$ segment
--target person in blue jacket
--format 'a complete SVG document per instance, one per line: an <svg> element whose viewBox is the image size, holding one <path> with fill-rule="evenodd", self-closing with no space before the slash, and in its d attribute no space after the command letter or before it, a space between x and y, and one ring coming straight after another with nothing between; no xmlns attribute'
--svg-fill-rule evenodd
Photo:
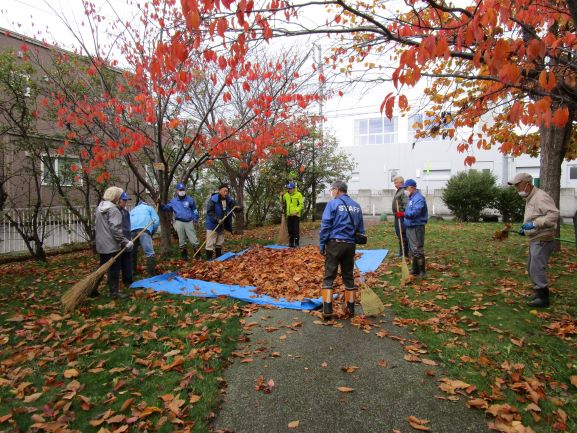
<svg viewBox="0 0 577 433"><path fill-rule="evenodd" d="M333 283L336 277L339 266L346 291L345 295L346 311L349 316L354 316L354 295L355 291L354 274L354 258L356 249L355 238L355 232L365 233L361 206L347 195L348 188L346 182L336 181L331 185L330 192L333 199L327 203L322 216L320 232L320 253L325 256L325 267L322 288L323 307L322 311L323 319L328 320L332 318L333 312L332 300L333 296Z"/></svg>
<svg viewBox="0 0 577 433"><path fill-rule="evenodd" d="M411 275L418 275L422 278L426 276L426 268L424 248L425 238L425 226L428 220L428 210L425 198L417 188L416 180L408 179L403 185L408 200L404 211L399 211L394 215L398 218L404 217L404 223L408 240L410 252L413 257Z"/></svg>
<svg viewBox="0 0 577 433"><path fill-rule="evenodd" d="M137 257L138 247L141 246L145 255L147 272L149 276L155 275L155 254L152 237L159 227L159 217L154 207L148 204L142 199L138 203L130 212L131 231L132 239L145 228L148 227L137 240L134 241L134 247L132 251L132 265L133 273L136 273Z"/></svg>
<svg viewBox="0 0 577 433"><path fill-rule="evenodd" d="M186 187L184 183L178 183L176 187L176 195L166 204L161 205L161 210L167 212L173 212L175 220L173 226L177 234L179 242L179 246L181 253L181 257L184 261L188 259L188 251L186 243L187 238L195 250L198 246L198 240L195 229L198 222L198 212L194 198L186 194Z"/></svg>
<svg viewBox="0 0 577 433"><path fill-rule="evenodd" d="M206 220L205 224L206 232L206 259L210 260L215 257L217 258L222 255L222 246L224 242L224 231L226 230L232 233L232 210L241 211L242 207L237 205L234 199L229 196L229 188L226 183L220 184L217 192L213 193L207 201L206 210Z"/></svg>

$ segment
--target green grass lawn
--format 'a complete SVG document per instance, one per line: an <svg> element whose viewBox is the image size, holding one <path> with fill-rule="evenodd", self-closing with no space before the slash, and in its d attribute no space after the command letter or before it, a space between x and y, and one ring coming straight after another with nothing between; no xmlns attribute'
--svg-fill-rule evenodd
<svg viewBox="0 0 577 433"><path fill-rule="evenodd" d="M221 376L241 334L242 317L252 306L223 299L206 300L138 291L132 299L116 303L105 296L88 302L71 314L63 314L59 299L64 290L96 268L96 257L86 251L51 257L46 265L28 262L0 265L0 431L56 431L61 427L87 431L181 431L208 432L223 387ZM467 383L454 391L470 400L472 406L490 410L496 423L504 419L513 420L538 432L577 432L577 331L576 254L571 244L563 244L561 251L552 257L549 270L552 292L552 308L532 311L524 304L531 285L525 270L527 240L514 234L501 243L490 238L503 224L436 222L427 225L426 242L428 277L400 288L400 262L391 255L381 267L373 287L395 313L395 323L409 328L428 350L427 357L441 364L449 378ZM268 227L228 237L224 250L239 250L256 243L272 243L277 229ZM396 253L397 244L392 223L380 223L369 228L369 248L387 248ZM573 227L563 226L562 238L573 239Z"/></svg>
<svg viewBox="0 0 577 433"><path fill-rule="evenodd" d="M425 246L428 274L425 280L417 280L401 289L399 282L401 273L399 260L390 257L380 270L381 288L376 290L395 312L397 324L410 327L418 340L426 344L430 353L445 367L449 378L466 382L472 386L461 392L473 399L472 406L503 405L497 418L511 416L538 432L577 432L577 254L572 244L563 243L560 250L550 258L549 277L552 294L552 307L536 311L526 306L526 297L531 291L531 284L526 272L527 240L512 231L508 239L501 241L492 240L492 235L504 225L495 223L431 222L427 225ZM370 230L370 248L385 247L396 253L398 247L392 223L381 223ZM561 238L574 239L573 226L564 225L561 234Z"/></svg>

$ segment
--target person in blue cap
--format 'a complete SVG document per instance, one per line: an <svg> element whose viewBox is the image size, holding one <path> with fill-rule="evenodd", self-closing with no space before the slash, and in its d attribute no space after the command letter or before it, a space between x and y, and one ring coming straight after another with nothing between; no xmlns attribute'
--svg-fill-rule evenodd
<svg viewBox="0 0 577 433"><path fill-rule="evenodd" d="M322 315L324 320L330 320L333 315L333 307L332 303L333 293L333 284L340 266L341 275L345 288L345 302L346 312L350 317L354 316L355 303L354 298L355 289L354 274L354 258L356 250L355 232L365 233L361 206L347 195L348 187L344 181L335 181L331 186L330 191L332 200L328 202L323 212L319 237L320 243L320 253L325 256L325 267L321 293L323 302Z"/></svg>
<svg viewBox="0 0 577 433"><path fill-rule="evenodd" d="M198 212L194 198L186 194L186 186L183 182L176 185L176 195L166 204L161 205L161 210L167 212L173 212L175 220L173 226L177 234L179 242L179 246L181 253L181 257L184 261L188 259L188 251L186 242L187 238L194 250L198 247L198 240L195 229L198 222Z"/></svg>
<svg viewBox="0 0 577 433"><path fill-rule="evenodd" d="M149 276L155 275L155 254L152 237L159 227L159 217L154 207L150 205L144 200L140 200L137 205L130 211L130 218L132 235L132 239L145 228L148 227L134 243L134 247L132 253L132 265L133 273L136 273L137 258L138 252L138 247L141 246L146 258L146 268Z"/></svg>
<svg viewBox="0 0 577 433"><path fill-rule="evenodd" d="M132 260L132 252L133 248L127 249L121 254L119 259L121 264L122 280L126 289L133 283ZM122 215L122 231L124 236L129 239L132 239L130 214L128 210L126 209L127 203L131 199L126 192L122 192L118 206Z"/></svg>
<svg viewBox="0 0 577 433"><path fill-rule="evenodd" d="M404 193L407 197L407 202L404 211L397 211L394 215L398 218L404 218L410 253L413 257L412 262L411 274L420 276L422 278L426 276L426 266L424 249L425 237L425 226L428 220L428 210L425 198L417 188L416 180L411 179L407 179L403 185L405 189Z"/></svg>
<svg viewBox="0 0 577 433"><path fill-rule="evenodd" d="M286 186L287 191L283 194L282 199L285 206L285 213L287 217L287 226L289 238L289 247L298 247L300 242L300 219L302 211L304 207L303 196L296 188L295 183L289 182Z"/></svg>
<svg viewBox="0 0 577 433"><path fill-rule="evenodd" d="M224 232L226 230L232 233L232 226L233 210L237 212L242 211L242 206L237 205L236 201L229 196L229 187L226 183L219 184L218 190L211 195L207 202L206 209L206 219L205 223L206 233L206 242L205 251L207 260L220 257L222 254L222 248L224 241Z"/></svg>

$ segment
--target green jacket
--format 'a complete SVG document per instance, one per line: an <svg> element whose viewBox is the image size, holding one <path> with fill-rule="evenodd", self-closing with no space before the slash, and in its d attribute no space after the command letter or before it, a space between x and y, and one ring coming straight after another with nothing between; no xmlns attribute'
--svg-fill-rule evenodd
<svg viewBox="0 0 577 433"><path fill-rule="evenodd" d="M295 212L300 218L304 205L303 198L301 193L295 189L292 195L287 192L283 194L282 198L285 204L285 212L287 216L291 216Z"/></svg>

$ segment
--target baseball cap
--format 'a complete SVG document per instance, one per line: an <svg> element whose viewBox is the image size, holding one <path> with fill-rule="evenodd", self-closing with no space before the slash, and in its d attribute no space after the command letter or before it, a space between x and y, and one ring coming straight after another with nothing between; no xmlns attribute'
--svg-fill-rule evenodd
<svg viewBox="0 0 577 433"><path fill-rule="evenodd" d="M295 184L293 182L289 182L286 186L287 189L293 189L295 188Z"/></svg>
<svg viewBox="0 0 577 433"><path fill-rule="evenodd" d="M521 182L527 182L532 183L533 178L530 174L526 173L518 173L513 179L508 182L509 185L516 185Z"/></svg>
<svg viewBox="0 0 577 433"><path fill-rule="evenodd" d="M407 179L403 185L401 186L406 187L412 186L410 187L416 187L417 185L416 181L412 179Z"/></svg>
<svg viewBox="0 0 577 433"><path fill-rule="evenodd" d="M185 184L183 183L179 183L176 185L176 189L179 190L185 190L186 188Z"/></svg>
<svg viewBox="0 0 577 433"><path fill-rule="evenodd" d="M121 197L120 195L120 200L125 200L123 201L131 200L131 199L126 192L122 192Z"/></svg>

